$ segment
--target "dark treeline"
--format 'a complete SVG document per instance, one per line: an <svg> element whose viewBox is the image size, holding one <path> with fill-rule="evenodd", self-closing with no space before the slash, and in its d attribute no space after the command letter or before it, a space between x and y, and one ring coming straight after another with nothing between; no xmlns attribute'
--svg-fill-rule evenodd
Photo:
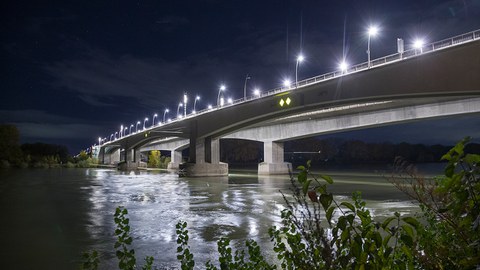
<svg viewBox="0 0 480 270"><path fill-rule="evenodd" d="M17 167L56 167L68 163L76 162L76 160L70 156L66 146L52 144L38 143L28 143L20 145L20 140L19 142L20 135L18 129L13 125L0 125L0 167L8 167L12 166Z"/></svg>
<svg viewBox="0 0 480 270"><path fill-rule="evenodd" d="M290 159L294 164L296 160L308 159L317 164L327 163L342 164L381 163L387 164L393 162L396 157L401 157L413 163L423 163L440 162L442 157L452 146L415 144L410 144L405 142L394 144L389 142L373 143L368 143L358 140L346 140L335 138L324 139L310 138L299 140L285 143L286 160ZM465 152L476 153L480 153L480 144L469 144Z"/></svg>
<svg viewBox="0 0 480 270"><path fill-rule="evenodd" d="M285 160L297 164L303 164L308 160L312 160L312 164L358 164L375 163L392 164L396 156L400 156L409 161L415 163L440 162L441 158L452 146L399 143L395 144L387 142L377 143L368 143L358 140L347 140L335 138L321 139L313 137L294 141L285 142L284 146L285 154ZM253 164L263 161L263 144L259 142L240 140L221 140L221 160L230 164L234 164L249 163ZM471 143L467 147L466 152L473 153L480 153L480 144Z"/></svg>

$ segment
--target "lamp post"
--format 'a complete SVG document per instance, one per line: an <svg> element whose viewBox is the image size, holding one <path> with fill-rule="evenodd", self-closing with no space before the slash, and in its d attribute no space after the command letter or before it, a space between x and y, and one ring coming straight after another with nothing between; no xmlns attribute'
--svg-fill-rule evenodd
<svg viewBox="0 0 480 270"><path fill-rule="evenodd" d="M148 120L148 118L145 118L143 124L143 130L145 130L145 124Z"/></svg>
<svg viewBox="0 0 480 270"><path fill-rule="evenodd" d="M259 97L261 93L259 89L257 87L254 91L254 95L257 97Z"/></svg>
<svg viewBox="0 0 480 270"><path fill-rule="evenodd" d="M113 132L110 137L109 141L112 141L112 137L114 136Z"/></svg>
<svg viewBox="0 0 480 270"><path fill-rule="evenodd" d="M129 130L129 134L131 134L131 130L134 125L132 124L131 123Z"/></svg>
<svg viewBox="0 0 480 270"><path fill-rule="evenodd" d="M180 102L177 108L177 118L181 117L180 116L179 111L180 107L181 107L184 105Z"/></svg>
<svg viewBox="0 0 480 270"><path fill-rule="evenodd" d="M136 129L135 131L137 134L138 130L138 125L141 124L140 121L137 121L136 125Z"/></svg>
<svg viewBox="0 0 480 270"><path fill-rule="evenodd" d="M342 72L342 74L346 72L348 68L348 65L346 61L344 59L339 65L339 67Z"/></svg>
<svg viewBox="0 0 480 270"><path fill-rule="evenodd" d="M158 115L156 113L153 115L152 122L152 127L153 127L155 123L155 119Z"/></svg>
<svg viewBox="0 0 480 270"><path fill-rule="evenodd" d="M102 142L102 138L100 137L98 138L99 144L98 145L100 146Z"/></svg>
<svg viewBox="0 0 480 270"><path fill-rule="evenodd" d="M301 54L299 55L298 56L296 61L295 78L295 87L298 87L298 69L299 63L300 63L304 60L304 56Z"/></svg>
<svg viewBox="0 0 480 270"><path fill-rule="evenodd" d="M424 40L422 39L416 39L413 44L413 46L416 50L415 51L416 54L418 48L419 51L420 49L420 53L423 53Z"/></svg>
<svg viewBox="0 0 480 270"><path fill-rule="evenodd" d="M193 109L192 113L195 114L196 113L196 109L194 108L196 108L196 104L199 99L200 101L200 96L197 95L194 101Z"/></svg>
<svg viewBox="0 0 480 270"><path fill-rule="evenodd" d="M122 136L123 132L123 125L120 126L119 135L120 139L123 135Z"/></svg>
<svg viewBox="0 0 480 270"><path fill-rule="evenodd" d="M285 79L283 82L283 85L286 87L290 87L291 83L289 79Z"/></svg>
<svg viewBox="0 0 480 270"><path fill-rule="evenodd" d="M247 81L252 78L247 74L245 79L244 88L244 100L246 100L246 93Z"/></svg>
<svg viewBox="0 0 480 270"><path fill-rule="evenodd" d="M185 92L183 96L183 101L184 105L183 109L184 107L184 117L186 117L187 106L188 96L187 98L187 93Z"/></svg>
<svg viewBox="0 0 480 270"><path fill-rule="evenodd" d="M169 111L169 110L167 107L164 111L163 118L163 123L165 123L165 119L166 115Z"/></svg>
<svg viewBox="0 0 480 270"><path fill-rule="evenodd" d="M368 64L368 68L372 67L371 66L371 54L370 47L371 37L376 35L378 32L378 28L375 26L370 26L368 30L368 35L367 48Z"/></svg>
<svg viewBox="0 0 480 270"><path fill-rule="evenodd" d="M223 107L223 104L220 104L220 99L220 95L223 90L224 92L226 88L225 85L221 85L219 89L217 100L217 107L219 107L219 105L222 105ZM223 102L223 99L222 100Z"/></svg>
<svg viewBox="0 0 480 270"><path fill-rule="evenodd" d="M117 136L118 132L115 132L115 134L114 138L117 139Z"/></svg>
<svg viewBox="0 0 480 270"><path fill-rule="evenodd" d="M126 134L126 132L128 129L129 128L125 127L123 132L123 136L127 135Z"/></svg>

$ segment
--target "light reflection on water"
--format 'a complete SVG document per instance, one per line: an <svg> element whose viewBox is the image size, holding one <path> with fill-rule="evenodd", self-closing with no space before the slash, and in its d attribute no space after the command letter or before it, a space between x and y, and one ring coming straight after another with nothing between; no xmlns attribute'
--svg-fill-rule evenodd
<svg viewBox="0 0 480 270"><path fill-rule="evenodd" d="M86 172L96 176L90 199L92 205L90 230L93 239L104 239L91 247L107 253L107 267L113 267L116 262L114 254L110 252L114 241L112 215L115 207L121 205L128 209L137 256L141 258L153 254L159 267L179 267L176 258L176 242L175 225L180 219L187 222L190 235L190 244L195 255L197 266L201 266L209 259L214 259L216 252L216 242L222 235L233 239L236 246L242 246L245 239L254 239L265 247L271 247L268 231L269 226L280 223L280 212L283 208L283 199L279 190L288 192L290 185L289 178L285 176L273 176L267 177L252 175L232 174L228 177L196 178L179 178L174 174L166 174L146 172L124 174L107 170L91 170ZM361 175L359 180L352 179L352 175L339 174L332 191L339 195L335 198L341 201L348 200L351 193L356 190L362 190L372 214L379 217L392 215L392 208L404 214L410 214L416 207L379 175Z"/></svg>
<svg viewBox="0 0 480 270"><path fill-rule="evenodd" d="M155 257L155 263L160 269L177 268L175 224L181 219L188 223L191 250L195 255L196 265L200 267L208 260L216 257L216 241L223 236L229 237L235 247L243 246L246 239L253 239L268 250L272 250L268 233L269 227L280 222L280 212L283 208L284 201L279 189L288 194L290 185L289 176L260 176L244 173L231 174L227 177L195 178L179 178L174 174L142 171L126 173L105 169L61 169L57 170L29 170L13 172L1 177L7 180L0 184L1 208L7 222L2 222L0 229L12 233L6 241L13 247L5 257L8 265L16 265L18 269L27 269L31 267L18 267L22 257L22 251L30 249L31 241L22 239L26 227L35 225L22 224L27 216L43 216L42 223L35 226L35 235L43 235L51 242L39 245L44 249L31 251L54 255L68 268L77 268L80 258L80 251L95 249L101 252L102 269L116 268L117 264L113 248L115 242L113 214L117 205L128 208L133 240L139 266L143 264L143 258L148 255ZM378 218L391 215L393 210L408 215L418 209L380 174L330 172L336 183L329 187L339 201L348 200L353 191L360 190L371 212ZM37 256L45 261L33 259L27 263L37 269L48 269L57 262L47 260L54 256ZM54 240L58 233L49 232L51 227L61 227L62 240ZM43 206L42 201L53 201L45 209L37 207Z"/></svg>

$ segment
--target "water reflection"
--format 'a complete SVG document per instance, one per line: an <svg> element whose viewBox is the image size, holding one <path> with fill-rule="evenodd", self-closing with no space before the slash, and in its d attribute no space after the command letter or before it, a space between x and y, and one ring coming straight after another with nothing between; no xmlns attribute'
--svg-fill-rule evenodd
<svg viewBox="0 0 480 270"><path fill-rule="evenodd" d="M48 211L58 213L54 218L47 216L44 230L62 223L63 242L50 238L54 247L74 246L73 253L60 255L66 257L68 268L77 268L80 251L94 249L101 251L102 269L115 269L117 263L113 249L115 240L113 214L117 206L123 206L128 209L134 245L139 263L148 255L155 256L158 268L177 268L175 224L180 220L187 221L190 237L190 243L198 267L210 259L216 258L216 242L222 235L233 239L233 246L243 245L245 240L250 238L256 240L260 246L272 247L267 233L269 226L280 223L280 212L283 208L284 202L279 189L288 193L290 181L288 176L259 176L255 174L233 173L228 177L196 178L179 178L174 174L141 171L126 173L104 169L75 169L75 170L41 171L24 171L25 176L16 175L8 185L2 184L0 191L3 198L15 202L22 200L28 201L28 205L22 201L22 215L34 215L43 199L35 194L55 198L55 204L48 204ZM406 197L389 184L381 175L371 174L342 173L334 175L335 183L331 188L339 200L348 200L353 191L361 190L371 212L378 217L391 215L392 209L407 214L417 209ZM10 222L4 222L1 229L21 236L26 225L18 226ZM6 208L6 204L2 204L3 210L8 209L5 219L22 221L18 216L19 208ZM31 265L37 269L48 268L52 262L47 262L43 265L34 260ZM19 177L30 178L37 175L42 180L35 182L27 180L17 181ZM29 248L27 240L17 251ZM20 192L29 193L29 196L18 197ZM77 215L67 214L74 211ZM73 230L68 227L81 228Z"/></svg>

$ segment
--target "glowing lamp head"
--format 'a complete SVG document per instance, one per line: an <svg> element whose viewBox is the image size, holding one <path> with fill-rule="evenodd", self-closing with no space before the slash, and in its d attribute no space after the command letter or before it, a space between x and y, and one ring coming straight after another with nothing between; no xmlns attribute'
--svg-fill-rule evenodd
<svg viewBox="0 0 480 270"><path fill-rule="evenodd" d="M419 49L423 47L424 45L424 40L422 39L416 39L413 44L413 46L415 49Z"/></svg>
<svg viewBox="0 0 480 270"><path fill-rule="evenodd" d="M346 71L348 69L348 65L346 61L342 61L339 65L340 70L342 71Z"/></svg>
<svg viewBox="0 0 480 270"><path fill-rule="evenodd" d="M283 82L283 84L285 87L289 87L291 84L290 80L289 79L285 79Z"/></svg>
<svg viewBox="0 0 480 270"><path fill-rule="evenodd" d="M303 55L301 53L299 56L298 54L297 61L298 63L299 61L299 63L304 61L305 59Z"/></svg>
<svg viewBox="0 0 480 270"><path fill-rule="evenodd" d="M254 95L256 96L260 96L260 90L259 89L255 89L254 91Z"/></svg>
<svg viewBox="0 0 480 270"><path fill-rule="evenodd" d="M225 91L226 88L225 85L221 85L220 88L221 91Z"/></svg>
<svg viewBox="0 0 480 270"><path fill-rule="evenodd" d="M368 29L368 35L371 36L369 37L374 36L378 34L378 27L374 26L370 26Z"/></svg>

